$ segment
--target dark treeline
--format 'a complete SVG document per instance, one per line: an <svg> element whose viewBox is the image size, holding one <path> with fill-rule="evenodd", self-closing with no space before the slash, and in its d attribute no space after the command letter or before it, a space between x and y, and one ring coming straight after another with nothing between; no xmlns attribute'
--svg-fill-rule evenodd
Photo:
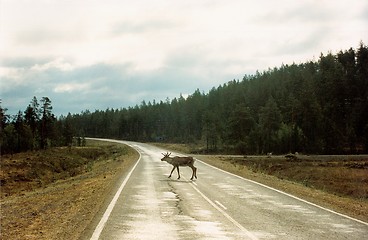
<svg viewBox="0 0 368 240"><path fill-rule="evenodd" d="M64 119L58 120L52 112L51 100L47 97L42 97L39 104L37 97L33 97L30 103L24 112L20 111L14 116L10 116L6 113L7 109L0 106L0 116L1 124L0 139L1 153L14 153L32 150L44 149L55 146L64 146L71 145L73 141L73 129L69 122Z"/></svg>
<svg viewBox="0 0 368 240"><path fill-rule="evenodd" d="M223 152L249 154L300 152L325 154L358 153L368 152L368 48L362 42L358 48L341 51L336 54L321 54L318 60L299 64L286 65L249 76L245 76L242 80L234 80L212 89L206 94L197 90L186 98L182 96L163 102L143 102L138 106L128 108L88 111L60 118L59 129L72 129L73 135L123 139L137 141L158 141L202 144L204 150L211 152ZM64 142L68 142L68 134L63 134Z"/></svg>
<svg viewBox="0 0 368 240"><path fill-rule="evenodd" d="M257 154L269 152L281 153L292 152L319 153L359 153L368 151L368 48L362 42L357 50L351 49L333 54L321 55L319 60L300 64L286 65L250 76L246 76L240 81L231 81L216 88L212 88L206 95L198 90L186 98L182 96L163 102L143 102L138 106L125 109L110 109L92 112L87 111L68 117L80 134L97 137L115 138L139 141L157 141L195 143L202 143L207 151L223 151L247 154L253 153Z"/></svg>

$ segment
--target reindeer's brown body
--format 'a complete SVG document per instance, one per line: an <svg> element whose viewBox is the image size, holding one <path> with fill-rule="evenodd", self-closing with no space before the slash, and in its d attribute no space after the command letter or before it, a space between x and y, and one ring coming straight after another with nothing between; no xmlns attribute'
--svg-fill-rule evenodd
<svg viewBox="0 0 368 240"><path fill-rule="evenodd" d="M176 156L174 157L170 157L170 154L172 153L170 153L163 154L164 156L161 160L161 161L165 161L172 165L173 165L173 169L172 169L170 174L169 177L170 178L172 174L176 167L178 174L178 179L180 179L179 166L187 166L191 168L192 170L192 175L191 179L192 181L194 177L197 178L196 173L197 169L198 168L194 167L194 161L193 157L180 157Z"/></svg>

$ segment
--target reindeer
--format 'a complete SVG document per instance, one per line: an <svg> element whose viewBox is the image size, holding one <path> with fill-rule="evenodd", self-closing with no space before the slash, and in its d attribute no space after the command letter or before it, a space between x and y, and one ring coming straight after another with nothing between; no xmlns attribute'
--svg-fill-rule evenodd
<svg viewBox="0 0 368 240"><path fill-rule="evenodd" d="M194 161L193 157L180 157L176 156L174 157L170 157L171 153L169 153L167 152L166 154L162 153L164 157L160 160L163 161L165 161L174 166L170 173L169 178L171 178L171 176L175 168L177 168L178 175L178 179L180 179L179 166L187 166L191 168L192 170L192 175L191 180L193 180L194 176L197 180L196 171L197 173L197 168L193 166L195 159Z"/></svg>

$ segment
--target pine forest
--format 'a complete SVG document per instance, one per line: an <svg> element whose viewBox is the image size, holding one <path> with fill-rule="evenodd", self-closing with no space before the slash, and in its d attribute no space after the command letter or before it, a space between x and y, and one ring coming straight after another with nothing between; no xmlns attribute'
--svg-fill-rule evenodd
<svg viewBox="0 0 368 240"><path fill-rule="evenodd" d="M264 154L270 152L277 154L300 152L308 154L347 154L368 153L368 47L361 42L357 49L342 50L335 54L329 53L321 54L317 60L298 64L284 65L250 75L246 75L240 80L233 80L216 87L205 93L198 89L185 98L181 95L176 98L163 101L143 101L138 105L127 108L98 110L93 111L87 110L80 113L70 113L66 116L55 117L52 111L51 100L47 97L42 97L39 104L38 98L34 96L27 108L14 116L8 116L6 106L1 106L1 153L12 153L55 146L67 146L84 137L96 137L120 139L145 142L165 142L195 144L201 146L202 153Z"/></svg>

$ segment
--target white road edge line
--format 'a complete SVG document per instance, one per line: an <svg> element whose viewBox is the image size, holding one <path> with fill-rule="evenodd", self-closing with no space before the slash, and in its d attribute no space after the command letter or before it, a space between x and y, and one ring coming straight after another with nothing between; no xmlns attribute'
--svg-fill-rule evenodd
<svg viewBox="0 0 368 240"><path fill-rule="evenodd" d="M285 195L290 197L308 204L313 206L324 210L337 215L344 217L357 222L368 226L368 223L360 220L341 213L336 212L332 210L318 205L310 202L301 198L295 196L282 191L263 184L237 175L226 171L206 163L196 158L196 161L198 161L206 165L219 170L223 172L236 177L244 180L261 186L277 192Z"/></svg>
<svg viewBox="0 0 368 240"><path fill-rule="evenodd" d="M216 203L225 210L227 210L227 209L223 204L216 200L215 199L215 203Z"/></svg>
<svg viewBox="0 0 368 240"><path fill-rule="evenodd" d="M91 236L90 240L98 240L101 233L113 209L122 191L130 177L132 173L133 172L140 161L141 159L141 155L139 151L138 150L139 155L139 159L138 160L132 169L125 178L123 182L117 191L113 198L102 217L99 223L95 229L92 236ZM126 144L127 143L119 142L118 143Z"/></svg>
<svg viewBox="0 0 368 240"><path fill-rule="evenodd" d="M258 240L258 238L250 232L234 219L229 215L222 209L218 206L217 207L216 203L211 200L198 189L194 184L190 184L195 191L196 191L209 203L224 216L237 227L242 231L252 240Z"/></svg>

